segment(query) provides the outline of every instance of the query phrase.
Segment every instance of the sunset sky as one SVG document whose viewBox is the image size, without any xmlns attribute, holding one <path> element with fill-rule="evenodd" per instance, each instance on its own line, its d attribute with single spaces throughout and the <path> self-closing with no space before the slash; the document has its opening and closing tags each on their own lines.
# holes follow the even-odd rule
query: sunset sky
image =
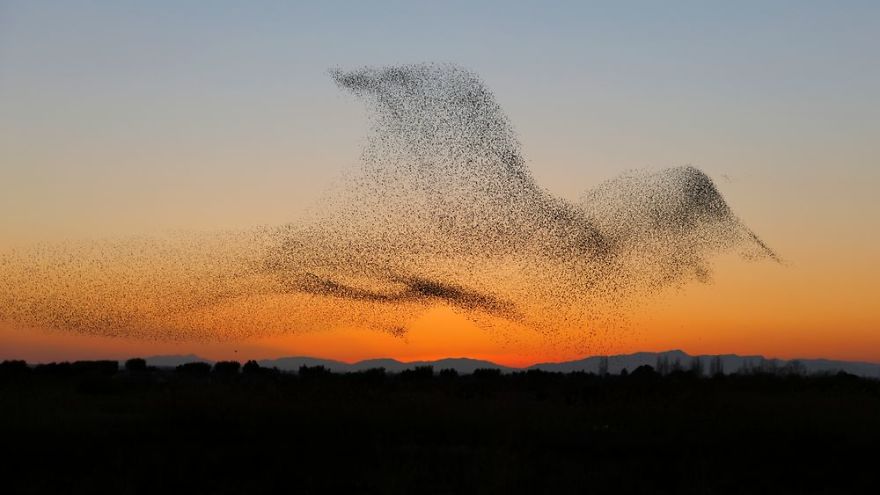
<svg viewBox="0 0 880 495">
<path fill-rule="evenodd" d="M 588 188 L 628 170 L 694 165 L 710 175 L 732 208 L 783 259 L 780 264 L 725 255 L 716 258 L 711 282 L 668 289 L 633 309 L 626 327 L 610 329 L 580 345 L 560 345 L 524 331 L 507 340 L 440 306 L 416 318 L 404 338 L 366 328 L 342 328 L 219 342 L 175 342 L 87 336 L 0 321 L 0 358 L 44 361 L 193 353 L 215 360 L 307 355 L 348 361 L 385 356 L 406 360 L 467 356 L 515 365 L 601 354 L 680 349 L 693 354 L 733 353 L 880 361 L 880 257 L 880 200 L 880 63 L 880 5 L 876 2 L 621 2 L 587 5 L 583 2 L 399 2 L 377 7 L 367 2 L 138 2 L 37 2 L 0 0 L 0 209 L 0 251 L 40 242 L 67 242 L 181 231 L 206 231 L 278 225 L 299 219 L 347 168 L 357 165 L 367 126 L 362 105 L 333 85 L 327 69 L 432 61 L 457 63 L 479 73 L 511 120 L 536 181 L 554 194 L 574 200 Z"/>
</svg>

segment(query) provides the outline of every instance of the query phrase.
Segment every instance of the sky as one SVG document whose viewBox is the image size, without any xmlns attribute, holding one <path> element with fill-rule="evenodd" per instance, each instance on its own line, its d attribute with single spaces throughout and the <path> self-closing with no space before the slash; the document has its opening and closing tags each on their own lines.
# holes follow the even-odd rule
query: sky
<svg viewBox="0 0 880 495">
<path fill-rule="evenodd" d="M 880 180 L 880 63 L 880 5 L 876 2 L 170 2 L 24 2 L 0 0 L 0 210 L 0 249 L 50 242 L 153 234 L 170 230 L 213 230 L 284 224 L 300 217 L 347 168 L 357 164 L 367 127 L 362 105 L 335 87 L 328 69 L 420 62 L 452 62 L 478 72 L 512 121 L 535 179 L 552 193 L 574 200 L 586 189 L 628 170 L 694 165 L 710 175 L 735 212 L 783 258 L 782 264 L 719 257 L 710 284 L 692 284 L 657 295 L 632 315 L 631 329 L 589 347 L 591 354 L 679 348 L 692 353 L 735 353 L 880 361 L 880 311 L 876 310 L 880 205 L 875 196 Z M 90 337 L 0 323 L 0 359 L 51 360 L 194 352 L 213 359 L 309 355 L 350 360 L 383 356 L 411 359 L 463 355 L 516 364 L 577 357 L 578 350 L 556 348 L 536 338 L 503 343 L 442 307 L 421 316 L 405 339 L 358 328 L 242 341 L 175 343 Z"/>
</svg>

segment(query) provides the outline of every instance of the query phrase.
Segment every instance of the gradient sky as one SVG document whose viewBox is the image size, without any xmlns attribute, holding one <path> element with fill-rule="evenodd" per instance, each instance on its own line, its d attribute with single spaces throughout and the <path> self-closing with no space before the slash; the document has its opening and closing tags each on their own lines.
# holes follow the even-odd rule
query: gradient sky
<svg viewBox="0 0 880 495">
<path fill-rule="evenodd" d="M 0 210 L 0 249 L 42 240 L 83 239 L 184 229 L 204 230 L 279 224 L 296 219 L 346 167 L 356 166 L 366 130 L 363 107 L 332 84 L 327 68 L 429 61 L 453 62 L 478 71 L 514 124 L 536 179 L 551 192 L 574 199 L 585 189 L 627 170 L 692 164 L 708 172 L 739 216 L 784 258 L 784 265 L 719 258 L 711 285 L 695 284 L 660 296 L 633 316 L 633 329 L 594 347 L 596 353 L 679 348 L 695 353 L 759 353 L 782 357 L 827 357 L 880 361 L 879 289 L 880 161 L 880 2 L 857 2 L 319 2 L 303 6 L 292 2 L 41 2 L 0 0 Z M 406 341 L 360 329 L 233 343 L 188 345 L 87 338 L 0 325 L 0 358 L 43 360 L 191 351 L 215 358 L 304 354 L 345 359 L 388 356 L 410 359 L 464 354 L 512 364 L 573 357 L 573 351 L 545 347 L 539 340 L 503 345 L 441 308 L 420 319 Z"/>
</svg>

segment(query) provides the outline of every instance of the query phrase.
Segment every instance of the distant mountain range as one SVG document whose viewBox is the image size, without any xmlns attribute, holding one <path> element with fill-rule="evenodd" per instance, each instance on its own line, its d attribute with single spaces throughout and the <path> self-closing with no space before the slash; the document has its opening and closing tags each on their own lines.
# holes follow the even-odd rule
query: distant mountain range
<svg viewBox="0 0 880 495">
<path fill-rule="evenodd" d="M 205 359 L 193 354 L 188 354 L 186 355 L 165 355 L 153 356 L 144 358 L 148 366 L 165 367 L 175 367 L 184 363 L 199 362 L 213 363 L 211 360 Z"/>
<path fill-rule="evenodd" d="M 507 367 L 488 361 L 465 358 L 447 358 L 438 360 L 404 362 L 393 359 L 371 359 L 349 364 L 341 361 L 309 357 L 288 357 L 258 360 L 261 367 L 274 367 L 286 371 L 296 371 L 302 366 L 322 366 L 334 372 L 354 372 L 374 368 L 383 368 L 389 372 L 395 373 L 420 366 L 432 366 L 437 371 L 444 369 L 453 369 L 462 374 L 468 374 L 479 368 L 494 368 L 506 373 L 533 369 L 556 372 L 598 372 L 603 360 L 607 358 L 607 372 L 618 375 L 623 369 L 631 371 L 643 365 L 655 367 L 661 362 L 668 363 L 670 369 L 677 367 L 688 369 L 697 358 L 707 373 L 712 361 L 719 359 L 724 373 L 732 373 L 745 369 L 798 367 L 808 373 L 832 372 L 843 371 L 860 376 L 880 378 L 880 363 L 875 363 L 819 359 L 800 359 L 786 360 L 766 358 L 760 355 L 742 356 L 734 354 L 692 356 L 680 350 L 662 352 L 642 352 L 631 354 L 607 356 L 594 356 L 572 361 L 541 363 L 523 368 Z M 183 363 L 196 361 L 212 363 L 207 359 L 191 354 L 183 355 L 152 356 L 145 359 L 150 366 L 173 367 Z"/>
</svg>

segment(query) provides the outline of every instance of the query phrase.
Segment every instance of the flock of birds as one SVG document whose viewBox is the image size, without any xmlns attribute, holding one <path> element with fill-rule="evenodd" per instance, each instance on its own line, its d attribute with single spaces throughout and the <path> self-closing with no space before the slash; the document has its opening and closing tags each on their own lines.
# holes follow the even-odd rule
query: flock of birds
<svg viewBox="0 0 880 495">
<path fill-rule="evenodd" d="M 516 135 L 498 103 L 477 75 L 452 64 L 420 64 L 330 72 L 336 83 L 366 102 L 372 129 L 359 167 L 348 172 L 315 214 L 293 224 L 244 231 L 38 245 L 0 253 L 0 319 L 21 325 L 91 334 L 171 340 L 223 340 L 351 326 L 368 327 L 401 335 L 411 320 L 434 305 L 444 304 L 501 336 L 512 327 L 589 342 L 624 318 L 631 306 L 659 289 L 709 277 L 711 256 L 733 250 L 747 257 L 776 259 L 776 255 L 735 216 L 709 177 L 692 166 L 625 174 L 584 193 L 577 202 L 558 198 L 536 184 L 523 158 Z"/>
</svg>

